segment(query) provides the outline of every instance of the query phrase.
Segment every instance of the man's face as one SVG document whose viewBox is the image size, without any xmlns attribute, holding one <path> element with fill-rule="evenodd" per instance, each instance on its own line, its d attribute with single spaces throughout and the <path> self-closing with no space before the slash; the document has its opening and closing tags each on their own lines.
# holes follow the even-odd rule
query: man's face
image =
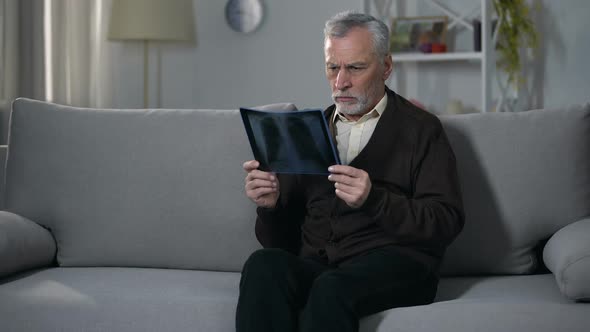
<svg viewBox="0 0 590 332">
<path fill-rule="evenodd" d="M 372 109 L 384 95 L 385 80 L 389 77 L 392 69 L 392 62 L 389 56 L 382 60 L 375 54 L 373 46 L 372 35 L 366 28 L 352 28 L 343 38 L 326 38 L 325 45 L 326 75 L 331 86 L 332 96 L 338 111 L 353 118 L 358 118 Z"/>
</svg>

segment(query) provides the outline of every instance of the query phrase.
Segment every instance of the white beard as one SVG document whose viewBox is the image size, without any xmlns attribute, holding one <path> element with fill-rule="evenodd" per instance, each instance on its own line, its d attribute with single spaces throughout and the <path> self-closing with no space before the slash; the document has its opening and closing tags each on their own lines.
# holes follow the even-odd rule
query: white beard
<svg viewBox="0 0 590 332">
<path fill-rule="evenodd" d="M 334 92 L 332 96 L 333 100 L 335 103 L 337 111 L 342 114 L 351 115 L 361 115 L 366 113 L 370 111 L 369 106 L 370 97 L 376 98 L 375 104 L 379 101 L 375 95 L 379 89 L 378 86 L 379 82 L 374 81 L 362 95 L 356 96 L 349 95 L 347 92 Z M 357 103 L 354 104 L 342 103 L 335 102 L 337 97 L 344 97 L 349 96 L 356 97 Z M 373 96 L 370 95 L 372 92 Z"/>
<path fill-rule="evenodd" d="M 353 104 L 341 103 L 335 102 L 336 98 L 333 97 L 336 107 L 336 109 L 339 113 L 349 115 L 361 115 L 368 111 L 366 110 L 368 103 L 368 98 L 365 96 L 361 97 L 357 97 L 357 103 Z"/>
</svg>

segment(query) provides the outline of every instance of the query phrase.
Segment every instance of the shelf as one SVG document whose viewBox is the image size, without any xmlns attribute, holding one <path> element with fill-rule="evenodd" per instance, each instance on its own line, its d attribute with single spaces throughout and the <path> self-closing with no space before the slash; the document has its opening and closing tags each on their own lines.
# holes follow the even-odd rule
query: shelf
<svg viewBox="0 0 590 332">
<path fill-rule="evenodd" d="M 429 63 L 438 68 L 443 67 L 451 63 L 462 66 L 479 67 L 481 106 L 481 111 L 485 112 L 491 109 L 492 101 L 492 84 L 494 80 L 496 57 L 494 42 L 496 35 L 492 38 L 492 17 L 494 9 L 492 0 L 472 0 L 468 6 L 462 6 L 454 1 L 455 8 L 450 8 L 446 1 L 440 0 L 425 0 L 421 2 L 431 6 L 437 13 L 449 17 L 450 22 L 446 29 L 467 29 L 472 35 L 476 31 L 471 23 L 473 19 L 478 19 L 482 24 L 479 30 L 481 42 L 481 51 L 472 51 L 472 47 L 462 47 L 463 51 L 440 53 L 421 53 L 417 51 L 413 53 L 392 53 L 393 63 Z M 375 16 L 385 22 L 391 22 L 392 17 L 398 17 L 419 16 L 421 8 L 420 1 L 384 0 L 362 0 L 364 11 Z M 401 94 L 405 94 L 411 98 L 420 94 L 419 78 L 420 66 L 414 68 L 402 65 L 400 69 L 400 74 L 389 77 L 395 79 L 397 84 L 394 88 L 399 89 Z M 411 75 L 404 75 L 404 66 L 407 72 L 416 73 Z"/>
<path fill-rule="evenodd" d="M 436 61 L 451 61 L 474 60 L 482 60 L 483 56 L 482 52 L 450 52 L 446 53 L 396 53 L 392 54 L 393 60 L 395 62 L 413 62 Z"/>
</svg>

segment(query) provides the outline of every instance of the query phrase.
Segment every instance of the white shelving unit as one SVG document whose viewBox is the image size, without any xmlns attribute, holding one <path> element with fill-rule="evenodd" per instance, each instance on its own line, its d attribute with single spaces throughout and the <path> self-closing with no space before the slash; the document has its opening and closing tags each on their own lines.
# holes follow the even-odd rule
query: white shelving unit
<svg viewBox="0 0 590 332">
<path fill-rule="evenodd" d="M 461 26 L 466 29 L 473 31 L 473 27 L 469 20 L 474 18 L 478 18 L 482 21 L 481 28 L 481 52 L 458 52 L 436 53 L 402 53 L 392 54 L 394 63 L 444 62 L 455 61 L 476 62 L 480 68 L 481 110 L 483 113 L 492 109 L 491 99 L 491 89 L 495 63 L 494 42 L 498 36 L 491 37 L 491 15 L 492 7 L 491 0 L 481 0 L 477 2 L 474 1 L 474 7 L 470 8 L 463 8 L 460 12 L 449 7 L 440 0 L 420 0 L 426 2 L 443 14 L 449 17 L 448 25 L 448 29 L 452 29 Z M 403 0 L 363 0 L 363 7 L 365 12 L 377 17 L 389 25 L 392 17 L 401 16 L 407 16 L 399 13 L 398 7 Z"/>
<path fill-rule="evenodd" d="M 448 53 L 412 53 L 394 54 L 392 59 L 396 62 L 410 62 L 433 61 L 450 61 L 473 60 L 480 60 L 484 57 L 481 52 L 452 52 Z"/>
</svg>

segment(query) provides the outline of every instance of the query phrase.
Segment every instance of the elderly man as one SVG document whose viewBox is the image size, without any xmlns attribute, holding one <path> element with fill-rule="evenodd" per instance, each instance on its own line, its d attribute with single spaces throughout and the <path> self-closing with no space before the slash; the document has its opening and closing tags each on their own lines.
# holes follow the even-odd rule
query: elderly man
<svg viewBox="0 0 590 332">
<path fill-rule="evenodd" d="M 256 236 L 264 248 L 252 254 L 243 267 L 236 321 L 237 331 L 357 331 L 360 317 L 391 308 L 431 303 L 435 297 L 438 281 L 438 269 L 445 249 L 462 229 L 464 218 L 454 155 L 439 120 L 434 116 L 418 108 L 386 87 L 385 83 L 392 71 L 392 60 L 388 52 L 389 34 L 386 25 L 369 15 L 347 12 L 332 17 L 325 25 L 325 69 L 335 103 L 325 111 L 343 164 L 329 167 L 330 176 L 310 175 L 278 175 L 258 170 L 259 163 L 255 160 L 244 162 L 246 195 L 257 204 Z"/>
</svg>

